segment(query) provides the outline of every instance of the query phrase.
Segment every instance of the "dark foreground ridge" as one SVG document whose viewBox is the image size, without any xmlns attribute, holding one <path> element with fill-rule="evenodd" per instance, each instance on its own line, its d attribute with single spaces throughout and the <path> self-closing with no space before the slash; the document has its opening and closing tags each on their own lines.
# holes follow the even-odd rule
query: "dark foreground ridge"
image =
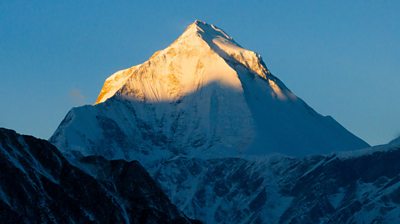
<svg viewBox="0 0 400 224">
<path fill-rule="evenodd" d="M 104 163 L 104 176 L 97 180 L 69 163 L 54 146 L 46 141 L 35 138 L 31 136 L 20 135 L 11 130 L 0 128 L 0 217 L 1 223 L 195 223 L 186 217 L 172 204 L 145 170 L 138 162 L 108 161 Z M 101 158 L 92 157 L 84 160 L 87 164 L 97 161 L 105 161 Z"/>
</svg>

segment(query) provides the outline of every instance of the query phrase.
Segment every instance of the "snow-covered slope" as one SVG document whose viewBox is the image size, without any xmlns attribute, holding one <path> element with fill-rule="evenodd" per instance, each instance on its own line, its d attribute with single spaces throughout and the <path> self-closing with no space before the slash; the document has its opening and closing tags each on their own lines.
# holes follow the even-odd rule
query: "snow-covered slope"
<svg viewBox="0 0 400 224">
<path fill-rule="evenodd" d="M 295 156 L 361 148 L 368 146 L 365 142 L 350 133 L 332 118 L 321 116 L 295 95 L 277 78 L 270 73 L 259 55 L 252 51 L 244 49 L 222 30 L 212 25 L 196 20 L 182 35 L 167 48 L 157 52 L 147 61 L 142 64 L 118 72 L 107 79 L 94 106 L 85 106 L 72 109 L 51 138 L 51 142 L 60 148 L 65 154 L 102 155 L 108 158 L 138 159 L 145 162 L 171 158 L 180 155 L 186 155 L 199 158 L 218 158 L 230 156 L 263 155 L 276 152 Z"/>
<path fill-rule="evenodd" d="M 357 152 L 344 152 L 320 156 L 314 156 L 302 158 L 294 158 L 278 155 L 261 158 L 244 158 L 202 159 L 182 157 L 172 159 L 156 165 L 149 170 L 174 202 L 190 217 L 195 217 L 207 223 L 360 223 L 400 223 L 400 217 L 400 154 L 400 146 L 384 145 Z"/>
<path fill-rule="evenodd" d="M 396 145 L 400 145 L 400 137 L 399 137 L 395 139 L 390 142 L 390 144 Z"/>
</svg>

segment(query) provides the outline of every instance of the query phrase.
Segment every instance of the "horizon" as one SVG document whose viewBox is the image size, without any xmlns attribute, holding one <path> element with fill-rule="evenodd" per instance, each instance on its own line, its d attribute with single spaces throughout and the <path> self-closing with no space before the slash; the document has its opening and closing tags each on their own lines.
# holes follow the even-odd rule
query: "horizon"
<svg viewBox="0 0 400 224">
<path fill-rule="evenodd" d="M 155 10 L 152 4 L 142 5 L 142 14 L 127 14 L 134 9 L 134 4 L 108 5 L 100 4 L 92 7 L 87 3 L 68 4 L 64 3 L 23 3 L 17 1 L 10 3 L 0 3 L 0 8 L 5 12 L 0 15 L 0 24 L 4 33 L 0 37 L 0 63 L 3 79 L 0 87 L 2 104 L 0 127 L 9 128 L 21 133 L 48 139 L 72 107 L 94 103 L 106 78 L 117 71 L 146 61 L 157 50 L 163 49 L 172 43 L 195 18 L 220 27 L 243 47 L 259 53 L 272 73 L 284 82 L 291 90 L 319 113 L 332 116 L 347 129 L 372 145 L 383 144 L 399 136 L 400 132 L 399 122 L 400 106 L 393 101 L 400 93 L 396 84 L 400 83 L 400 77 L 396 74 L 400 66 L 397 61 L 400 55 L 400 48 L 397 42 L 400 38 L 400 17 L 389 3 L 364 3 L 363 8 L 357 3 L 347 3 L 351 10 L 344 7 L 333 13 L 327 2 L 305 9 L 303 13 L 294 11 L 295 6 L 276 3 L 265 3 L 258 8 L 244 7 L 244 12 L 260 11 L 272 5 L 272 22 L 267 15 L 253 15 L 249 18 L 224 19 L 223 15 L 216 16 L 202 8 L 197 12 L 194 4 L 186 3 L 177 9 L 170 8 L 162 3 L 155 8 L 167 7 L 165 11 L 157 11 L 157 18 L 147 15 L 147 11 Z M 287 22 L 280 12 L 289 9 Z M 147 24 L 137 23 L 136 19 L 146 17 Z M 332 24 L 332 20 L 338 14 L 344 17 Z M 122 19 L 110 17 L 120 11 Z M 231 13 L 238 7 L 233 5 L 227 7 Z M 307 16 L 307 10 L 315 11 L 312 17 Z M 381 32 L 365 32 L 373 27 Z M 177 11 L 186 11 L 184 15 L 175 15 Z M 105 18 L 97 16 L 102 13 L 108 14 Z M 308 24 L 310 30 L 300 29 Z M 339 28 L 332 32 L 329 26 Z M 370 14 L 371 8 L 376 9 L 374 14 Z M 353 16 L 354 9 L 361 9 Z M 298 17 L 297 23 L 291 24 Z M 137 28 L 129 30 L 132 25 Z M 88 8 L 94 9 L 87 13 Z"/>
</svg>

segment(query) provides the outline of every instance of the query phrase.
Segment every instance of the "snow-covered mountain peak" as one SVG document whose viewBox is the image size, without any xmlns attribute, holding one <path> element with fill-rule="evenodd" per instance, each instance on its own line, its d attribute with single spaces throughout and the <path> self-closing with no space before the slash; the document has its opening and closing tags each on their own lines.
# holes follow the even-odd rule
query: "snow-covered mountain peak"
<svg viewBox="0 0 400 224">
<path fill-rule="evenodd" d="M 366 143 L 349 132 L 329 116 L 321 116 L 294 94 L 276 77 L 270 73 L 259 55 L 240 46 L 228 34 L 218 27 L 196 20 L 168 47 L 155 53 L 144 63 L 117 72 L 106 80 L 94 107 L 82 107 L 71 110 L 50 141 L 65 151 L 77 151 L 84 155 L 102 155 L 108 158 L 136 159 L 146 161 L 152 161 L 182 155 L 211 158 L 232 156 L 263 155 L 275 152 L 292 155 L 306 155 L 312 153 L 323 153 L 335 150 L 347 150 L 368 147 Z"/>
<path fill-rule="evenodd" d="M 221 29 L 212 24 L 209 24 L 205 22 L 199 20 L 195 20 L 194 22 L 187 27 L 181 37 L 189 37 L 193 35 L 199 35 L 206 40 L 210 40 L 218 37 L 221 38 L 234 42 L 232 37 L 230 36 L 225 32 Z"/>
<path fill-rule="evenodd" d="M 136 100 L 157 101 L 173 101 L 184 95 L 195 92 L 198 87 L 202 87 L 211 83 L 218 83 L 240 91 L 242 89 L 236 69 L 240 66 L 249 71 L 268 81 L 266 84 L 270 86 L 276 96 L 280 99 L 288 99 L 294 96 L 288 91 L 279 86 L 273 76 L 267 77 L 270 73 L 261 58 L 257 53 L 243 48 L 232 39 L 228 34 L 218 27 L 196 20 L 194 23 L 190 24 L 182 34 L 168 47 L 155 53 L 144 63 L 115 73 L 106 80 L 95 104 L 103 102 L 117 93 Z M 148 78 L 153 80 L 150 82 L 146 82 L 141 88 L 133 83 Z M 156 86 L 158 81 L 163 87 L 161 87 L 162 91 Z M 204 76 L 201 80 L 199 84 L 199 76 Z"/>
<path fill-rule="evenodd" d="M 262 60 L 260 56 L 256 53 L 250 50 L 248 50 L 240 46 L 233 38 L 220 28 L 212 24 L 207 23 L 202 21 L 196 20 L 195 22 L 188 26 L 184 33 L 178 38 L 178 42 L 193 41 L 192 37 L 193 38 L 199 37 L 206 42 L 208 46 L 222 57 L 229 62 L 235 63 L 239 63 L 265 79 L 269 72 Z"/>
</svg>

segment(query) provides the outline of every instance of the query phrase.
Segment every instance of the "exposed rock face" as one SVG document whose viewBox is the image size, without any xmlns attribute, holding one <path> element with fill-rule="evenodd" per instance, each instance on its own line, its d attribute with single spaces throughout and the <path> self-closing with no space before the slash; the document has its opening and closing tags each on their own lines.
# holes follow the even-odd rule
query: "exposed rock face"
<svg viewBox="0 0 400 224">
<path fill-rule="evenodd" d="M 190 158 L 177 158 L 163 163 L 151 170 L 155 178 L 163 187 L 174 203 L 190 217 L 195 217 L 207 223 L 358 223 L 398 223 L 400 219 L 400 156 L 400 146 L 386 145 L 359 152 L 333 154 L 324 156 L 314 156 L 301 159 L 279 156 L 274 156 L 261 159 L 254 159 L 232 158 L 207 160 Z"/>
<path fill-rule="evenodd" d="M 2 223 L 162 223 L 191 223 L 192 221 L 187 218 L 171 203 L 144 169 L 138 162 L 107 161 L 103 163 L 108 168 L 103 170 L 108 175 L 97 180 L 69 163 L 54 146 L 46 141 L 29 136 L 20 135 L 10 130 L 0 128 L 0 219 Z M 87 158 L 86 162 L 102 161 L 102 158 Z"/>
</svg>

